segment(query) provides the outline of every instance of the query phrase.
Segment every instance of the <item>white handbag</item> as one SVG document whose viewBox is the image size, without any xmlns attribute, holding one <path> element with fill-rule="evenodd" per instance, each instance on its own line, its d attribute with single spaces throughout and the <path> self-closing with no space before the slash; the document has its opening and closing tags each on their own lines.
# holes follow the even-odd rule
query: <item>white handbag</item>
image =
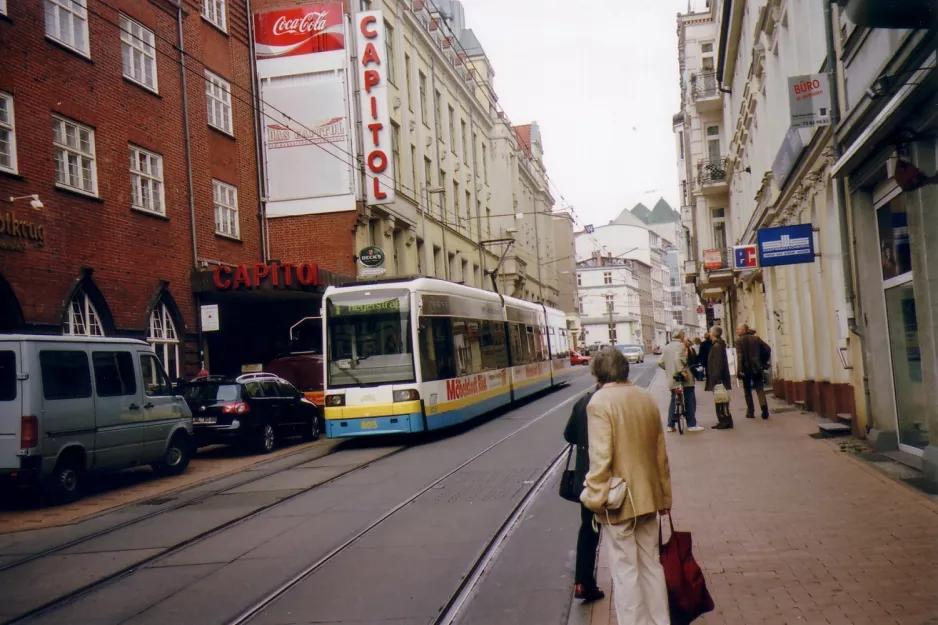
<svg viewBox="0 0 938 625">
<path fill-rule="evenodd" d="M 730 399 L 729 394 L 726 388 L 723 384 L 716 384 L 713 389 L 714 398 L 714 402 L 718 404 L 729 403 Z"/>
</svg>

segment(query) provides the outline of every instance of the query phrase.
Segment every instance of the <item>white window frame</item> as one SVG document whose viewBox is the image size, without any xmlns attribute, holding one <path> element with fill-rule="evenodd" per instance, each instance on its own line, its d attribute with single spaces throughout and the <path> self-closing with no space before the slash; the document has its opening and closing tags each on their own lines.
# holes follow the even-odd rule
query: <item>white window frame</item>
<svg viewBox="0 0 938 625">
<path fill-rule="evenodd" d="M 239 212 L 238 207 L 237 188 L 232 185 L 213 179 L 213 197 L 215 220 L 215 231 L 217 235 L 236 239 L 240 239 Z"/>
<path fill-rule="evenodd" d="M 7 0 L 0 0 L 0 15 L 7 15 Z"/>
<path fill-rule="evenodd" d="M 605 300 L 606 307 L 605 311 L 607 314 L 611 312 L 615 312 L 615 296 L 612 294 L 607 294 L 604 296 Z"/>
<path fill-rule="evenodd" d="M 233 114 L 230 83 L 220 76 L 208 70 L 205 70 L 207 117 L 209 125 L 229 135 L 234 137 L 233 120 Z M 226 127 L 223 113 L 226 109 L 228 114 Z M 216 104 L 222 108 L 216 115 Z"/>
<path fill-rule="evenodd" d="M 226 4 L 226 0 L 202 0 L 201 5 L 201 13 L 202 17 L 222 31 L 227 33 Z"/>
<path fill-rule="evenodd" d="M 158 94 L 158 85 L 157 68 L 154 32 L 139 22 L 122 13 L 120 19 L 122 59 L 123 67 L 123 76 L 135 83 L 153 92 Z M 149 66 L 153 84 L 146 83 L 146 70 Z M 138 73 L 134 61 L 135 57 L 141 59 Z"/>
<path fill-rule="evenodd" d="M 9 133 L 10 167 L 0 164 L 0 170 L 12 173 L 17 173 L 17 156 L 16 141 L 15 122 L 14 99 L 12 95 L 5 92 L 0 91 L 0 101 L 6 102 L 6 110 L 8 118 L 5 120 L 0 119 L 0 133 Z M 6 0 L 0 0 L 1 3 Z"/>
<path fill-rule="evenodd" d="M 90 45 L 88 23 L 87 5 L 86 0 L 44 0 L 45 16 L 45 33 L 47 37 L 85 56 L 90 58 Z M 63 16 L 67 16 L 71 26 L 69 38 L 67 40 L 60 37 Z M 79 20 L 84 42 L 84 47 L 77 46 L 75 40 L 75 20 Z"/>
<path fill-rule="evenodd" d="M 604 271 L 603 274 L 603 284 L 605 285 L 609 285 L 613 284 L 613 282 L 612 271 Z"/>
<path fill-rule="evenodd" d="M 163 161 L 162 156 L 129 143 L 131 192 L 131 207 L 138 211 L 165 216 L 166 212 L 165 201 L 165 187 L 163 179 Z M 150 199 L 147 203 L 143 199 L 145 195 Z M 141 168 L 141 159 L 145 161 Z"/>
<path fill-rule="evenodd" d="M 79 290 L 69 303 L 68 316 L 64 330 L 64 334 L 70 336 L 105 336 L 103 328 L 100 322 L 100 317 L 90 299 L 84 291 Z"/>
<path fill-rule="evenodd" d="M 149 320 L 147 341 L 154 349 L 165 371 L 170 378 L 181 378 L 182 365 L 180 357 L 180 341 L 171 315 L 166 305 L 161 301 L 153 310 Z M 167 362 L 175 361 L 175 371 L 170 371 Z M 168 358 L 172 354 L 175 359 Z"/>
<path fill-rule="evenodd" d="M 56 177 L 56 186 L 86 195 L 97 197 L 98 193 L 96 167 L 94 129 L 64 117 L 53 115 L 53 140 Z M 91 192 L 82 186 L 75 186 L 67 182 L 59 182 L 59 170 L 60 154 L 67 157 L 61 161 L 66 164 L 66 175 L 69 180 L 72 161 L 69 157 L 76 157 L 79 161 L 78 168 L 84 170 L 86 162 L 90 164 Z M 68 127 L 75 127 L 74 135 L 78 141 L 78 145 L 68 145 Z M 81 131 L 85 131 L 89 134 L 88 150 L 81 148 Z M 59 129 L 59 137 L 60 141 L 56 141 L 56 129 Z"/>
</svg>

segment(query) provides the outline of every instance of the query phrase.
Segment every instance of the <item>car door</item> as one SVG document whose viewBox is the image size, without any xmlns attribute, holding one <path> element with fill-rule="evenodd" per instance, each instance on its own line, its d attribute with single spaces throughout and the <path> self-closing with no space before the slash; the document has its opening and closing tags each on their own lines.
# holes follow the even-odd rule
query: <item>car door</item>
<svg viewBox="0 0 938 625">
<path fill-rule="evenodd" d="M 88 453 L 92 462 L 96 464 L 97 422 L 92 388 L 90 360 L 87 349 L 71 344 L 53 344 L 39 349 L 39 360 L 42 389 L 41 442 L 44 461 L 54 462 L 60 450 L 67 446 L 78 445 Z M 115 455 L 124 458 L 131 452 L 117 441 Z M 111 422 L 112 415 L 102 421 L 102 427 Z M 126 439 L 127 447 L 133 447 L 133 441 Z M 116 442 L 112 439 L 103 441 L 105 445 Z"/>
<path fill-rule="evenodd" d="M 263 397 L 262 401 L 268 414 L 268 420 L 277 432 L 281 435 L 284 425 L 284 411 L 285 413 L 284 399 L 280 394 L 279 386 L 275 380 L 268 379 L 257 382 L 262 389 Z"/>
<path fill-rule="evenodd" d="M 280 380 L 277 384 L 281 400 L 280 412 L 282 425 L 290 430 L 293 434 L 306 430 L 305 426 L 310 423 L 310 412 L 304 409 L 310 407 L 302 402 L 303 395 L 294 387 L 286 381 Z"/>
<path fill-rule="evenodd" d="M 95 393 L 95 455 L 94 466 L 100 468 L 117 468 L 139 464 L 143 446 L 145 412 L 143 407 L 142 390 L 138 384 L 132 352 L 126 349 L 91 349 L 91 356 Z"/>
<path fill-rule="evenodd" d="M 158 358 L 152 352 L 138 351 L 138 359 L 143 389 L 145 423 L 144 432 L 144 454 L 146 463 L 158 460 L 163 456 L 170 433 L 184 416 L 181 405 L 173 395 L 172 386 Z"/>
<path fill-rule="evenodd" d="M 0 343 L 0 469 L 20 469 L 20 458 L 18 454 L 21 447 L 21 431 L 23 415 L 23 383 L 20 375 L 23 365 L 20 343 L 16 342 Z"/>
</svg>

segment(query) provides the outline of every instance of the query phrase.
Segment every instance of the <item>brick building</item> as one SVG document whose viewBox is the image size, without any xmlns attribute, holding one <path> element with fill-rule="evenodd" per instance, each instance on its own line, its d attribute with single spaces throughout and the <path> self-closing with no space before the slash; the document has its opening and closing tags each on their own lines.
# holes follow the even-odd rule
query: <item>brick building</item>
<svg viewBox="0 0 938 625">
<path fill-rule="evenodd" d="M 172 378 L 190 374 L 200 366 L 197 278 L 212 266 L 254 264 L 265 260 L 251 95 L 252 69 L 245 3 L 183 0 L 180 7 L 168 1 L 100 0 L 45 0 L 0 4 L 0 55 L 5 61 L 0 77 L 0 236 L 0 331 L 130 336 L 152 341 Z M 37 195 L 43 208 L 31 208 L 30 198 L 9 202 L 10 198 Z M 185 46 L 185 69 L 177 48 Z"/>
</svg>

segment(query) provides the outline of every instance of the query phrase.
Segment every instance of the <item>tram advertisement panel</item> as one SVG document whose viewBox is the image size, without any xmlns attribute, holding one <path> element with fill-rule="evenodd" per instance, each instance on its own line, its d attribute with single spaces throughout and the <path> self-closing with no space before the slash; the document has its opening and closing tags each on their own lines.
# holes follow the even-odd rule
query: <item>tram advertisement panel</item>
<svg viewBox="0 0 938 625">
<path fill-rule="evenodd" d="M 508 393 L 510 389 L 507 369 L 503 369 L 463 377 L 426 383 L 422 384 L 424 397 L 427 416 L 464 407 L 499 395 Z"/>
</svg>

